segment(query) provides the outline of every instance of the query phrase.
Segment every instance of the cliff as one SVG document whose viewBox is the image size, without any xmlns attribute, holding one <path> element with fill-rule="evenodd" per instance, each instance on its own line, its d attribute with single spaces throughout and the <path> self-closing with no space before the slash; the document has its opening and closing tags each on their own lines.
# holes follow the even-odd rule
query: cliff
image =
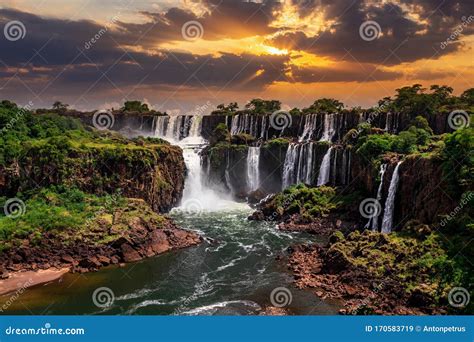
<svg viewBox="0 0 474 342">
<path fill-rule="evenodd" d="M 98 139 L 94 140 L 74 141 L 65 140 L 56 145 L 52 144 L 48 141 L 38 141 L 32 144 L 25 144 L 23 156 L 8 165 L 0 165 L 0 196 L 14 197 L 16 193 L 45 186 L 62 184 L 70 187 L 74 186 L 88 193 L 99 194 L 115 193 L 119 188 L 123 196 L 144 199 L 156 212 L 165 212 L 169 210 L 181 200 L 186 171 L 181 149 L 166 143 L 156 143 L 134 142 L 117 137 L 109 140 Z"/>
</svg>

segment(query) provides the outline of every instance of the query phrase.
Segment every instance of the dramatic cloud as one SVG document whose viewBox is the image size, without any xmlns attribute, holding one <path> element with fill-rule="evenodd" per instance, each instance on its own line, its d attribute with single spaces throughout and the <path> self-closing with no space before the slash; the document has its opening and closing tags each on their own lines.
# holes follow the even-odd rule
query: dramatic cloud
<svg viewBox="0 0 474 342">
<path fill-rule="evenodd" d="M 179 97 L 219 96 L 223 93 L 243 97 L 256 96 L 270 89 L 291 95 L 290 84 L 312 86 L 333 83 L 332 89 L 344 89 L 349 81 L 367 85 L 376 82 L 399 82 L 388 88 L 396 89 L 403 80 L 417 80 L 462 79 L 448 65 L 436 64 L 438 59 L 463 53 L 472 47 L 472 40 L 464 39 L 474 33 L 471 1 L 394 0 L 389 2 L 328 0 L 273 0 L 251 1 L 221 0 L 158 1 L 153 4 L 133 4 L 107 7 L 97 4 L 101 9 L 96 18 L 92 12 L 94 1 L 88 3 L 89 15 L 81 16 L 80 10 L 71 17 L 65 10 L 54 10 L 45 4 L 32 14 L 34 2 L 26 0 L 21 3 L 11 2 L 15 8 L 0 8 L 0 90 L 3 97 L 17 98 L 26 94 L 41 103 L 50 103 L 52 98 L 63 96 L 82 101 L 86 106 L 102 97 L 102 103 L 119 101 L 130 95 L 158 99 L 173 97 L 173 102 L 180 102 Z M 367 20 L 375 21 L 380 27 L 380 36 L 373 40 L 363 40 L 358 29 Z M 22 39 L 9 39 L 2 30 L 11 21 L 19 22 L 27 29 Z M 188 22 L 194 22 L 203 29 L 195 41 L 183 38 L 182 28 Z M 465 79 L 470 77 L 469 61 L 457 60 L 457 66 Z"/>
</svg>

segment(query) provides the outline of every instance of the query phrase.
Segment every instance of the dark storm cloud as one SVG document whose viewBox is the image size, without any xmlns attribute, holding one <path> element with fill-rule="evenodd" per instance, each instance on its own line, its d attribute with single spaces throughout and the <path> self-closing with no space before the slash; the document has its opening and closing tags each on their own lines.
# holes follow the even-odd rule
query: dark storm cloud
<svg viewBox="0 0 474 342">
<path fill-rule="evenodd" d="M 102 86 L 110 88 L 140 85 L 182 85 L 200 87 L 224 87 L 228 88 L 245 87 L 253 89 L 264 87 L 276 80 L 286 71 L 287 56 L 271 56 L 237 55 L 230 53 L 222 53 L 218 56 L 207 55 L 203 56 L 187 53 L 156 50 L 152 53 L 124 50 L 119 41 L 132 46 L 137 33 L 122 29 L 104 31 L 104 27 L 90 21 L 72 21 L 44 18 L 32 14 L 9 10 L 0 10 L 0 24 L 2 28 L 10 20 L 19 20 L 25 25 L 27 32 L 25 38 L 13 42 L 6 39 L 0 39 L 0 76 L 5 81 L 14 74 L 12 70 L 17 70 L 16 76 L 23 81 L 31 81 L 31 87 L 41 87 L 41 80 L 54 79 L 54 86 L 73 86 L 83 83 L 89 83 L 95 87 Z M 170 10 L 166 13 L 173 20 L 183 12 Z M 96 43 L 90 43 L 93 36 L 98 37 Z M 84 48 L 88 43 L 90 48 Z"/>
<path fill-rule="evenodd" d="M 273 12 L 282 5 L 278 1 L 268 0 L 261 3 L 237 1 L 233 0 L 207 0 L 199 2 L 209 8 L 208 12 L 199 17 L 189 11 L 179 8 L 172 8 L 163 13 L 141 12 L 148 18 L 149 22 L 140 24 L 119 22 L 122 35 L 117 35 L 118 40 L 125 43 L 130 43 L 130 39 L 144 46 L 155 46 L 160 43 L 172 40 L 182 40 L 182 26 L 189 21 L 197 21 L 203 26 L 203 38 L 207 40 L 215 40 L 225 38 L 241 38 L 259 35 L 264 35 L 276 32 L 276 28 L 271 28 L 270 24 L 273 19 Z"/>
<path fill-rule="evenodd" d="M 319 67 L 301 67 L 293 66 L 291 70 L 294 81 L 305 83 L 320 82 L 362 82 L 383 81 L 396 79 L 402 76 L 402 73 L 389 71 L 384 71 L 379 69 L 373 65 L 364 65 L 352 64 L 344 68 L 339 69 Z"/>
<path fill-rule="evenodd" d="M 462 17 L 469 17 L 473 9 L 472 2 L 464 1 L 402 1 L 406 6 L 418 5 L 412 9 L 420 16 L 420 21 L 411 19 L 398 3 L 386 3 L 382 5 L 374 5 L 363 1 L 319 0 L 317 1 L 293 1 L 306 11 L 323 11 L 327 20 L 335 20 L 335 24 L 315 36 L 310 37 L 303 32 L 288 32 L 274 39 L 270 42 L 281 47 L 304 50 L 319 55 L 343 58 L 348 52 L 360 62 L 365 62 L 392 65 L 419 60 L 425 58 L 437 58 L 442 55 L 455 51 L 460 48 L 461 44 L 457 39 L 444 49 L 440 48 L 441 43 L 447 39 L 462 22 Z M 382 36 L 372 41 L 365 41 L 360 37 L 359 30 L 361 24 L 368 20 L 376 21 L 381 27 Z M 467 27 L 462 34 L 472 34 L 472 27 Z"/>
</svg>

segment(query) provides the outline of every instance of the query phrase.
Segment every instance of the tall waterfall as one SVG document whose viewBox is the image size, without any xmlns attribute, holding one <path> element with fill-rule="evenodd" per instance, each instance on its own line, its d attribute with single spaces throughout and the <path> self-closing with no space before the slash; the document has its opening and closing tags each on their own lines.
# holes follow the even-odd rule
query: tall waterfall
<svg viewBox="0 0 474 342">
<path fill-rule="evenodd" d="M 313 155 L 314 143 L 307 143 L 301 144 L 291 143 L 288 148 L 285 158 L 282 181 L 283 179 L 283 190 L 293 184 L 298 184 L 300 183 L 313 184 Z"/>
<path fill-rule="evenodd" d="M 381 229 L 382 233 L 391 233 L 393 226 L 393 220 L 395 200 L 399 179 L 399 167 L 402 162 L 398 162 L 394 170 L 390 184 L 389 190 L 385 204 L 385 208 L 384 213 Z"/>
<path fill-rule="evenodd" d="M 217 192 L 205 186 L 200 154 L 202 150 L 206 145 L 206 141 L 201 137 L 202 116 L 180 115 L 178 116 L 169 116 L 158 117 L 155 121 L 155 136 L 166 139 L 179 146 L 183 149 L 183 155 L 187 170 L 187 174 L 181 204 L 181 209 L 192 212 L 199 212 L 203 210 L 210 211 L 218 210 L 232 203 L 230 197 Z"/>
<path fill-rule="evenodd" d="M 317 184 L 319 186 L 327 184 L 329 182 L 331 163 L 331 156 L 333 148 L 331 145 L 326 153 L 323 158 L 320 168 Z"/>
<path fill-rule="evenodd" d="M 308 114 L 310 115 L 305 115 L 305 121 L 304 125 L 303 132 L 299 138 L 299 142 L 307 141 L 312 139 L 315 129 L 316 131 L 317 125 L 317 115 L 315 114 Z"/>
<path fill-rule="evenodd" d="M 332 141 L 333 137 L 335 133 L 335 123 L 336 115 L 334 114 L 325 114 L 324 119 L 324 129 L 321 141 Z"/>
<path fill-rule="evenodd" d="M 260 147 L 249 147 L 248 151 L 247 160 L 247 182 L 249 191 L 254 191 L 258 189 L 260 185 L 259 170 Z"/>
<path fill-rule="evenodd" d="M 282 188 L 284 189 L 288 187 L 292 184 L 294 183 L 293 180 L 294 170 L 297 158 L 297 148 L 298 144 L 290 143 L 287 150 L 284 163 L 283 172 L 282 183 L 283 181 Z"/>
<path fill-rule="evenodd" d="M 387 166 L 387 164 L 382 164 L 379 172 L 380 178 L 380 183 L 377 192 L 376 200 L 380 203 L 382 199 L 382 193 L 384 177 Z M 378 226 L 379 216 L 377 215 L 378 216 L 371 217 L 368 222 L 366 226 L 366 228 L 371 228 L 373 232 L 374 231 L 378 231 Z"/>
</svg>

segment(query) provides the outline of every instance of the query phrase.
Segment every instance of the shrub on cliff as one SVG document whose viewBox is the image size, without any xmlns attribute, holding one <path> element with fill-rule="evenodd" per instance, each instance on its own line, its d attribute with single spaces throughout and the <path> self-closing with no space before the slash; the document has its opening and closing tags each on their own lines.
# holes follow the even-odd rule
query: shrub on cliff
<svg viewBox="0 0 474 342">
<path fill-rule="evenodd" d="M 215 128 L 210 138 L 210 144 L 212 145 L 216 144 L 220 142 L 226 142 L 230 141 L 230 134 L 226 124 L 222 123 L 219 123 Z"/>
<path fill-rule="evenodd" d="M 271 217 L 278 219 L 284 219 L 294 214 L 297 214 L 308 220 L 324 217 L 328 214 L 330 210 L 334 209 L 336 206 L 333 201 L 335 194 L 334 188 L 324 186 L 311 188 L 303 184 L 300 184 L 289 187 L 282 192 L 276 195 L 267 202 L 262 205 L 261 209 L 266 217 Z"/>
</svg>

